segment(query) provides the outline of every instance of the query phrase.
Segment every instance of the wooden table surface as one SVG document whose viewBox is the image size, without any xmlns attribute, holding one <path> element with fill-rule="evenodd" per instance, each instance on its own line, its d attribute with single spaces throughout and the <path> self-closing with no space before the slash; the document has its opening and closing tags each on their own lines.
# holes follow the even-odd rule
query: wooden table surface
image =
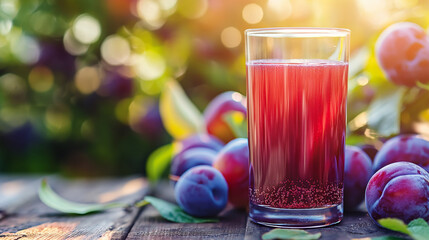
<svg viewBox="0 0 429 240">
<path fill-rule="evenodd" d="M 27 239 L 71 239 L 75 240 L 92 239 L 250 239 L 261 239 L 261 235 L 271 229 L 252 223 L 247 217 L 246 212 L 235 210 L 229 207 L 220 214 L 220 223 L 188 224 L 182 224 L 169 222 L 160 217 L 156 210 L 150 205 L 139 209 L 115 209 L 100 213 L 83 216 L 73 216 L 62 214 L 42 204 L 37 195 L 37 191 L 41 178 L 24 176 L 0 176 L 0 239 L 22 240 Z M 53 176 L 48 178 L 50 185 L 61 195 L 71 200 L 82 202 L 99 202 L 120 201 L 128 203 L 134 203 L 149 194 L 170 201 L 174 201 L 172 187 L 167 183 L 163 183 L 154 188 L 150 188 L 148 182 L 142 177 L 131 177 L 115 179 L 69 180 Z M 339 224 L 330 227 L 307 230 L 313 233 L 319 232 L 323 233 L 321 239 L 350 239 L 380 236 L 402 236 L 377 227 L 365 212 L 345 213 L 344 220 Z"/>
</svg>

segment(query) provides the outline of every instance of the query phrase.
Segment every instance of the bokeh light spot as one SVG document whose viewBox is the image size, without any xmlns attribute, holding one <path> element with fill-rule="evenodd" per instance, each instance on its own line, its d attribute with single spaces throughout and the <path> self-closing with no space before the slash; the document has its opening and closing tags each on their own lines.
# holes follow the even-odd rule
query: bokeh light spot
<svg viewBox="0 0 429 240">
<path fill-rule="evenodd" d="M 364 76 L 359 76 L 356 80 L 358 84 L 358 85 L 363 86 L 367 85 L 369 82 L 369 81 L 368 77 Z"/>
<path fill-rule="evenodd" d="M 161 8 L 158 2 L 151 0 L 140 0 L 137 5 L 137 10 L 139 17 L 147 24 L 150 29 L 154 30 L 159 28 L 164 24 L 165 20 L 163 16 Z"/>
<path fill-rule="evenodd" d="M 89 94 L 97 90 L 99 87 L 101 83 L 100 75 L 99 74 L 97 68 L 93 67 L 84 67 L 78 71 L 75 77 L 75 85 L 78 90 L 82 93 L 85 94 Z"/>
<path fill-rule="evenodd" d="M 112 65 L 118 65 L 123 64 L 127 61 L 130 56 L 131 52 L 130 46 L 127 40 L 120 36 L 116 35 L 112 35 L 112 36 L 107 37 L 104 41 L 101 46 L 101 54 L 104 60 L 108 63 Z"/>
<path fill-rule="evenodd" d="M 159 3 L 161 7 L 164 11 L 170 11 L 174 10 L 175 6 L 176 6 L 177 0 L 159 0 Z"/>
<path fill-rule="evenodd" d="M 47 109 L 45 116 L 45 123 L 48 130 L 54 135 L 65 135 L 69 133 L 71 126 L 70 114 L 70 110 L 65 106 L 60 106 L 62 107 L 51 107 Z"/>
<path fill-rule="evenodd" d="M 124 99 L 118 102 L 115 108 L 115 114 L 117 119 L 121 122 L 125 124 L 128 124 L 129 112 L 129 107 L 132 101 L 132 99 L 128 98 L 126 99 Z"/>
<path fill-rule="evenodd" d="M 37 66 L 39 67 L 35 67 L 30 71 L 28 79 L 30 87 L 34 90 L 38 92 L 45 92 L 51 89 L 53 85 L 54 79 L 53 73 L 52 72 L 49 68 L 42 66 Z"/>
<path fill-rule="evenodd" d="M 256 24 L 260 22 L 262 20 L 263 16 L 263 10 L 258 4 L 254 3 L 250 3 L 245 6 L 242 11 L 242 16 L 245 21 L 250 24 Z"/>
<path fill-rule="evenodd" d="M 0 21 L 0 33 L 1 35 L 5 35 L 9 33 L 11 31 L 12 27 L 12 21 L 8 19 L 5 19 Z"/>
<path fill-rule="evenodd" d="M 139 55 L 134 55 L 132 61 L 136 73 L 141 79 L 146 80 L 154 80 L 162 76 L 164 73 L 166 69 L 166 64 L 165 60 L 161 55 L 156 52 L 152 51 L 147 51 L 143 54 Z"/>
<path fill-rule="evenodd" d="M 80 55 L 86 52 L 87 51 L 89 46 L 78 41 L 76 39 L 73 34 L 71 30 L 70 29 L 65 32 L 63 40 L 64 48 L 65 46 L 66 51 L 73 55 Z"/>
<path fill-rule="evenodd" d="M 275 20 L 281 21 L 286 19 L 291 16 L 292 12 L 292 8 L 291 4 L 289 0 L 268 0 L 267 3 L 267 8 L 270 14 L 266 16 L 271 16 L 275 18 Z"/>
<path fill-rule="evenodd" d="M 89 44 L 94 42 L 97 41 L 100 36 L 101 32 L 101 30 L 99 22 L 93 17 L 87 14 L 83 14 L 79 16 L 78 16 L 74 22 L 73 25 L 72 30 L 75 37 L 78 41 L 85 44 Z"/>
<path fill-rule="evenodd" d="M 208 0 L 179 0 L 177 4 L 177 11 L 183 16 L 190 19 L 196 19 L 201 17 L 207 12 L 208 8 Z"/>
<path fill-rule="evenodd" d="M 135 96 L 133 100 L 129 106 L 129 111 L 128 109 L 129 115 L 129 124 L 134 131 L 138 132 L 138 130 L 136 127 L 140 121 L 141 118 L 146 114 L 147 110 L 144 97 L 140 95 L 136 96 Z"/>
<path fill-rule="evenodd" d="M 38 44 L 33 38 L 23 35 L 18 39 L 18 41 L 12 43 L 12 51 L 13 53 L 22 63 L 27 64 L 32 64 L 38 61 L 40 54 L 40 49 Z"/>
<path fill-rule="evenodd" d="M 233 27 L 228 27 L 224 29 L 221 34 L 221 41 L 224 46 L 228 48 L 234 48 L 240 45 L 242 39 L 240 31 L 237 28 Z"/>
<path fill-rule="evenodd" d="M 0 88 L 3 93 L 18 95 L 19 94 L 23 94 L 26 90 L 26 86 L 25 82 L 22 78 L 17 75 L 10 73 L 8 73 L 0 77 Z"/>
</svg>

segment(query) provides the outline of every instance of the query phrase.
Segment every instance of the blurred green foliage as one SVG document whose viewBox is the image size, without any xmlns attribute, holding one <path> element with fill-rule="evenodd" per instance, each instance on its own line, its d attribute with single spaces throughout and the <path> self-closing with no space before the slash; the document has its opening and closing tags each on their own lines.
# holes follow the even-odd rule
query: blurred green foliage
<svg viewBox="0 0 429 240">
<path fill-rule="evenodd" d="M 246 94 L 243 31 L 248 28 L 292 26 L 344 27 L 352 30 L 352 59 L 350 66 L 348 109 L 348 144 L 372 143 L 378 146 L 383 138 L 400 133 L 417 133 L 429 135 L 429 93 L 423 88 L 399 88 L 386 80 L 375 59 L 374 43 L 379 33 L 389 24 L 399 21 L 413 21 L 427 29 L 429 25 L 429 2 L 422 0 L 369 1 L 365 0 L 257 0 L 253 1 L 201 0 L 113 0 L 97 1 L 75 0 L 0 0 L 0 172 L 60 172 L 73 175 L 118 175 L 144 172 L 145 161 L 153 150 L 170 142 L 172 137 L 183 136 L 199 130 L 198 120 L 188 121 L 189 116 L 182 111 L 193 112 L 191 116 L 198 116 L 210 100 L 222 91 L 233 90 Z M 160 95 L 173 100 L 161 107 L 168 132 L 164 129 L 158 105 Z M 184 133 L 173 124 L 181 124 L 167 119 L 180 119 L 181 114 L 184 121 L 191 124 L 189 130 Z M 183 88 L 175 87 L 172 92 L 162 92 L 168 84 L 177 80 Z"/>
</svg>

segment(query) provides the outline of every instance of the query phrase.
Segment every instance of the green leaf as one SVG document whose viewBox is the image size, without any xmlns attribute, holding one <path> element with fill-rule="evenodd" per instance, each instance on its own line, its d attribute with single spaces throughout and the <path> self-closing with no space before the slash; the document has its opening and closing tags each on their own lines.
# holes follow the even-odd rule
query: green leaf
<svg viewBox="0 0 429 240">
<path fill-rule="evenodd" d="M 408 229 L 411 234 L 410 234 L 414 239 L 419 240 L 427 240 L 429 236 L 429 226 L 427 222 L 423 219 L 421 218 L 411 221 L 408 225 Z"/>
<path fill-rule="evenodd" d="M 163 146 L 162 146 L 154 151 L 148 158 L 146 166 L 148 179 L 152 182 L 159 180 L 168 169 L 170 165 L 172 157 L 173 157 L 173 144 L 168 144 Z"/>
<path fill-rule="evenodd" d="M 402 220 L 394 218 L 384 218 L 378 220 L 378 223 L 385 228 L 387 228 L 387 229 L 399 232 L 406 234 L 410 234 L 410 231 L 409 231 L 407 226 Z"/>
<path fill-rule="evenodd" d="M 400 127 L 400 117 L 402 101 L 402 98 L 406 88 L 400 87 L 393 89 L 387 89 L 384 91 L 379 91 L 380 93 L 371 103 L 368 109 L 367 115 L 368 121 L 368 126 L 379 134 L 383 136 L 388 136 L 399 133 Z"/>
<path fill-rule="evenodd" d="M 136 204 L 136 206 L 143 206 L 149 203 L 159 212 L 161 216 L 167 220 L 174 222 L 181 223 L 201 223 L 218 222 L 218 219 L 212 218 L 197 218 L 189 215 L 183 211 L 180 207 L 176 205 L 154 197 L 146 196 L 142 201 Z"/>
<path fill-rule="evenodd" d="M 182 139 L 193 134 L 203 132 L 205 128 L 203 118 L 200 112 L 187 96 L 177 81 L 173 80 L 169 80 L 165 85 L 160 97 L 160 112 L 163 123 L 168 133 L 176 139 Z"/>
<path fill-rule="evenodd" d="M 415 240 L 427 240 L 429 235 L 429 225 L 424 219 L 420 218 L 414 220 L 410 222 L 407 226 L 402 220 L 394 218 L 384 218 L 377 221 L 381 224 L 380 225 L 388 229 L 406 234 L 410 236 Z"/>
<path fill-rule="evenodd" d="M 373 240 L 404 240 L 404 238 L 397 237 L 391 236 L 383 236 L 379 237 L 373 237 L 369 239 Z M 360 238 L 363 240 L 367 240 L 368 238 Z"/>
<path fill-rule="evenodd" d="M 223 118 L 233 132 L 236 137 L 239 138 L 247 138 L 247 123 L 246 118 L 242 112 L 236 111 L 232 111 L 227 113 L 223 116 Z"/>
<path fill-rule="evenodd" d="M 61 212 L 71 214 L 77 214 L 81 215 L 103 211 L 108 209 L 126 207 L 128 204 L 118 203 L 94 204 L 90 204 L 78 203 L 72 202 L 63 198 L 54 192 L 47 182 L 47 180 L 43 178 L 38 192 L 40 200 L 45 204 L 50 207 Z"/>
<path fill-rule="evenodd" d="M 270 231 L 262 235 L 262 239 L 266 240 L 271 239 L 283 239 L 304 240 L 309 240 L 318 239 L 321 237 L 321 233 L 311 234 L 306 231 L 302 230 L 290 229 L 281 229 L 277 228 Z"/>
</svg>

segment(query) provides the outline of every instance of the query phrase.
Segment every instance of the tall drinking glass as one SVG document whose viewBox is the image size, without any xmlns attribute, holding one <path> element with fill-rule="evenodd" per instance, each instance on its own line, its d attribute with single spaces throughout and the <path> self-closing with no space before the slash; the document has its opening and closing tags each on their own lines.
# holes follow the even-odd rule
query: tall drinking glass
<svg viewBox="0 0 429 240">
<path fill-rule="evenodd" d="M 311 28 L 269 28 L 246 30 L 246 57 L 247 79 L 248 120 L 250 159 L 250 174 L 249 193 L 250 203 L 249 216 L 256 223 L 276 227 L 307 228 L 325 226 L 340 222 L 343 216 L 343 185 L 346 115 L 346 106 L 350 31 L 345 29 Z"/>
</svg>

